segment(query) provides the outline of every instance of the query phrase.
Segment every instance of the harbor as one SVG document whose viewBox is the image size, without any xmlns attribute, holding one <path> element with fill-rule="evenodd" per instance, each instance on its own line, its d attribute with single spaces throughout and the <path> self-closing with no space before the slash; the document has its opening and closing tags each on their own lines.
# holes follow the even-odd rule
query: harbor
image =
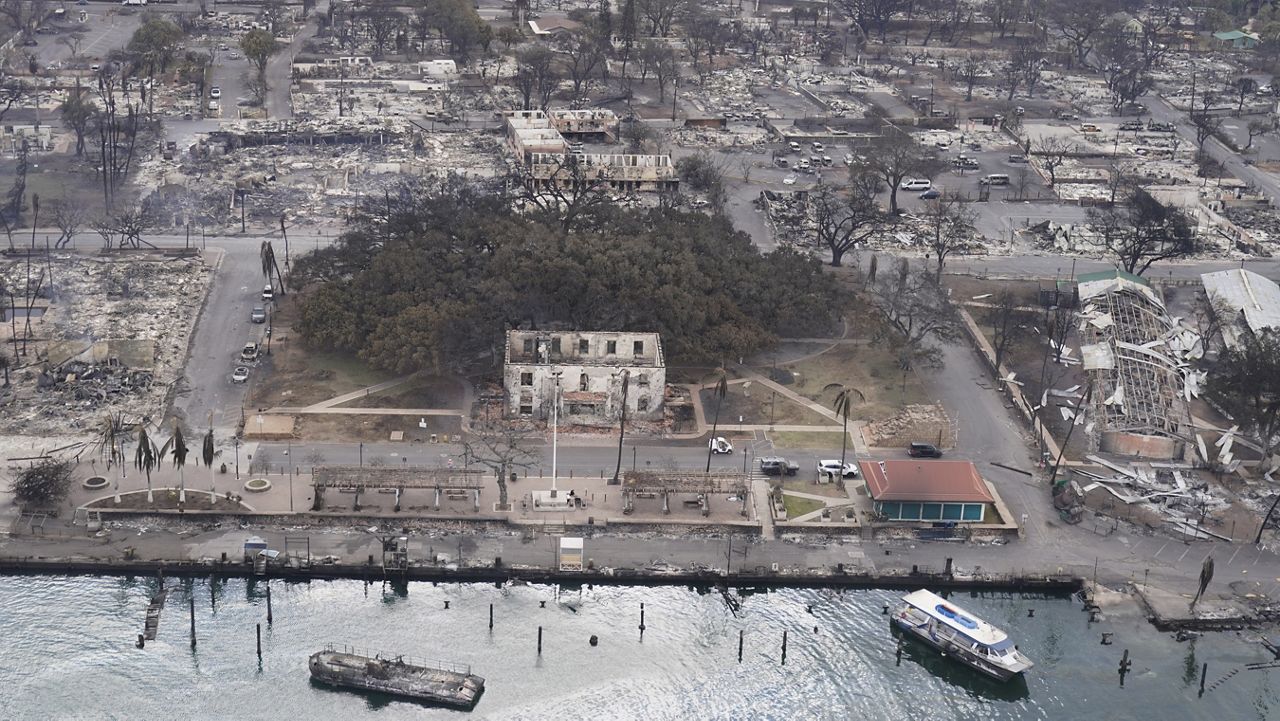
<svg viewBox="0 0 1280 721">
<path fill-rule="evenodd" d="M 468 713 L 374 693 L 354 692 L 311 682 L 307 660 L 329 640 L 464 663 L 485 679 L 485 692 L 469 716 L 484 719 L 708 719 L 979 718 L 990 719 L 1055 718 L 1270 719 L 1277 711 L 1272 654 L 1249 633 L 1208 634 L 1182 643 L 1151 628 L 1136 605 L 1104 603 L 1102 614 L 1090 614 L 1075 594 L 969 592 L 947 594 L 954 603 L 1008 632 L 1037 665 L 1022 678 L 1003 684 L 947 659 L 921 643 L 896 643 L 885 608 L 901 599 L 903 591 L 814 588 L 736 589 L 529 584 L 330 581 L 292 582 L 258 579 L 167 579 L 168 602 L 154 639 L 138 650 L 132 642 L 160 585 L 155 577 L 2 576 L 0 634 L 10 650 L 0 659 L 0 681 L 8 689 L 5 719 L 83 719 L 86 707 L 102 718 L 276 719 L 282 707 L 307 718 L 457 719 Z M 190 644 L 189 607 L 198 644 Z"/>
</svg>

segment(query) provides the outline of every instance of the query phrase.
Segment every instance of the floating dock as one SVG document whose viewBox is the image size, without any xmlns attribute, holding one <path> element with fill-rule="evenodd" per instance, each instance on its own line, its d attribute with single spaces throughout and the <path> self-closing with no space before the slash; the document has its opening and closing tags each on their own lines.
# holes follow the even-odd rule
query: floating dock
<svg viewBox="0 0 1280 721">
<path fill-rule="evenodd" d="M 329 685 L 377 692 L 465 710 L 473 709 L 484 689 L 484 679 L 470 673 L 470 666 L 428 661 L 405 656 L 369 652 L 347 647 L 340 648 L 330 645 L 311 656 L 308 664 L 312 679 Z"/>
</svg>

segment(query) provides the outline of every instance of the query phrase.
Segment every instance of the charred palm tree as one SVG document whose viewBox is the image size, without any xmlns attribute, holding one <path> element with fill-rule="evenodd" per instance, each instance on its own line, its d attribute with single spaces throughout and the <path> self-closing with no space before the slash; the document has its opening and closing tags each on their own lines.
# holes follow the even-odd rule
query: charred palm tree
<svg viewBox="0 0 1280 721">
<path fill-rule="evenodd" d="M 865 397 L 859 390 L 852 388 L 843 388 L 836 397 L 833 405 L 835 412 L 842 418 L 842 432 L 841 471 L 842 476 L 845 462 L 848 436 L 847 431 L 848 420 L 853 407 L 855 394 L 858 402 L 865 402 Z"/>
<path fill-rule="evenodd" d="M 202 453 L 202 459 L 204 463 L 209 470 L 210 476 L 210 504 L 216 503 L 216 492 L 213 467 L 215 452 L 215 445 L 212 424 L 210 426 L 203 438 Z"/>
<path fill-rule="evenodd" d="M 169 451 L 169 441 L 162 447 L 158 447 L 154 441 L 148 434 L 144 423 L 139 423 L 137 429 L 137 447 L 135 453 L 135 467 L 144 472 L 147 482 L 147 503 L 154 503 L 154 496 L 151 481 L 151 472 L 158 467 L 165 454 Z"/>
<path fill-rule="evenodd" d="M 120 415 L 107 414 L 103 418 L 98 427 L 96 435 L 96 442 L 100 454 L 106 458 L 108 471 L 113 464 L 118 466 L 118 472 L 115 481 L 115 488 L 114 501 L 117 505 L 121 502 L 120 489 L 120 481 L 123 477 L 124 469 L 124 431 Z"/>
<path fill-rule="evenodd" d="M 623 370 L 621 374 L 621 395 L 622 399 L 620 421 L 620 427 L 617 462 L 611 484 L 620 484 L 620 472 L 623 448 L 629 384 L 629 371 Z"/>
<path fill-rule="evenodd" d="M 718 369 L 718 378 L 713 393 L 716 399 L 716 405 L 711 436 L 708 443 L 706 467 L 704 472 L 709 473 L 711 463 L 712 451 L 714 447 L 718 425 L 718 419 L 723 401 L 727 394 L 727 375 L 723 369 Z"/>
<path fill-rule="evenodd" d="M 170 450 L 174 465 L 178 468 L 180 481 L 179 497 L 178 501 L 180 506 L 186 502 L 184 469 L 189 449 L 185 441 L 181 425 L 178 421 L 174 421 L 174 435 L 166 445 Z"/>
</svg>

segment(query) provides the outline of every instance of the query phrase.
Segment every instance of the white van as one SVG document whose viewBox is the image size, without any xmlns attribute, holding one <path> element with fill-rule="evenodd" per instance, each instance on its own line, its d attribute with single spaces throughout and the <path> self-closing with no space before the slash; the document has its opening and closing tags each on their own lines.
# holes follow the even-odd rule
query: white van
<svg viewBox="0 0 1280 721">
<path fill-rule="evenodd" d="M 914 191 L 922 191 L 931 189 L 932 185 L 930 180 L 926 179 L 907 178 L 900 183 L 899 188 L 903 190 Z"/>
<path fill-rule="evenodd" d="M 980 182 L 982 185 L 1001 186 L 1006 186 L 1010 184 L 1010 179 L 1008 175 L 1004 174 L 989 174 L 981 179 Z"/>
<path fill-rule="evenodd" d="M 148 4 L 148 0 L 122 0 L 121 5 L 124 6 L 144 6 Z"/>
</svg>

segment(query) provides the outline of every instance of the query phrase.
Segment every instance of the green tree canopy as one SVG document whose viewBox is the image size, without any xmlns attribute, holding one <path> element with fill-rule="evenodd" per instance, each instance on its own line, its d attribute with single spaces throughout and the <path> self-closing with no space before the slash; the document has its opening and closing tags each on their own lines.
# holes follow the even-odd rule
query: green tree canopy
<svg viewBox="0 0 1280 721">
<path fill-rule="evenodd" d="M 659 331 L 670 363 L 713 363 L 750 354 L 770 345 L 778 335 L 810 335 L 828 330 L 839 314 L 840 297 L 834 281 L 822 272 L 819 261 L 789 249 L 760 254 L 745 234 L 734 231 L 726 219 L 660 209 L 632 211 L 605 205 L 591 208 L 567 234 L 556 218 L 513 212 L 503 197 L 457 180 L 435 185 L 405 184 L 395 193 L 365 204 L 336 245 L 309 254 L 294 265 L 294 282 L 303 286 L 300 329 L 309 345 L 354 351 L 376 366 L 400 372 L 464 368 L 497 356 L 506 329 L 561 325 L 583 330 Z"/>
</svg>

